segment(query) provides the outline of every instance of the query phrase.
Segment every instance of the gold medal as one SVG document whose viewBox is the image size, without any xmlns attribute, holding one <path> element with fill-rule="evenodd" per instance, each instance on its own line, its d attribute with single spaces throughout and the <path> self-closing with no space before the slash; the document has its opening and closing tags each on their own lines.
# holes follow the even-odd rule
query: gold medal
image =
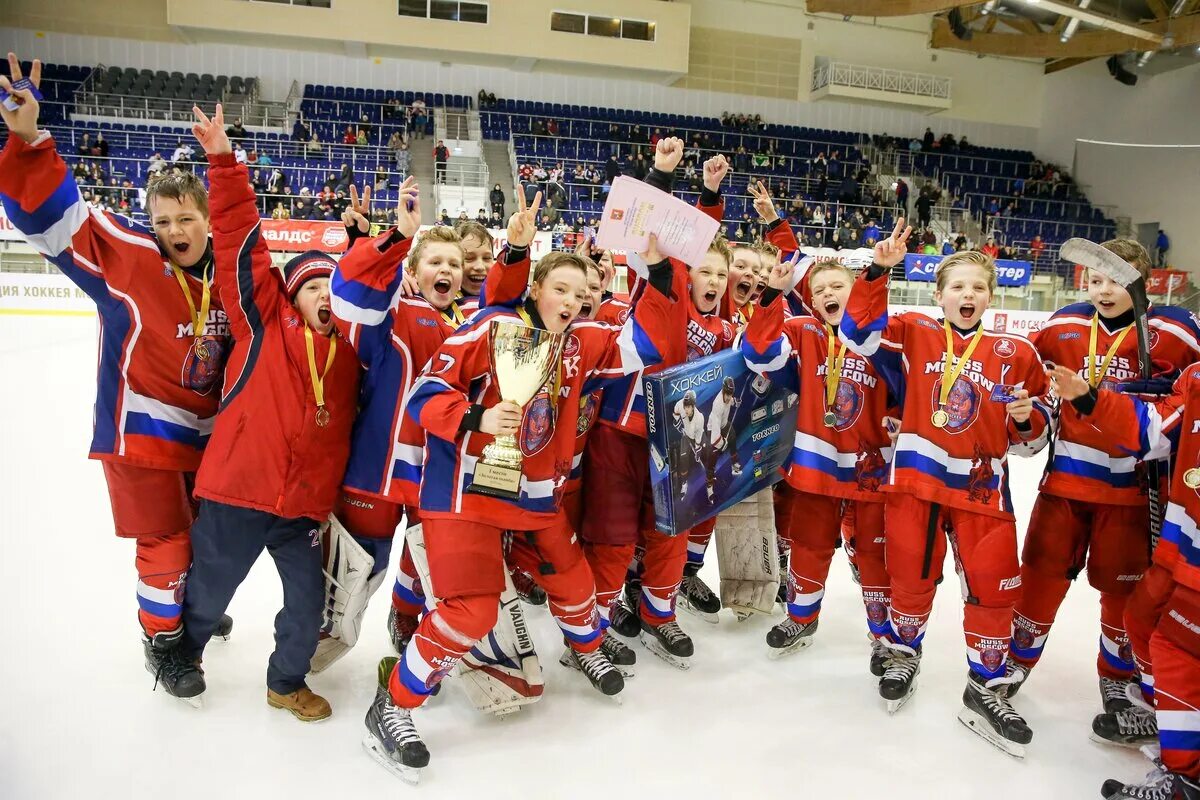
<svg viewBox="0 0 1200 800">
<path fill-rule="evenodd" d="M 835 413 L 831 411 L 827 411 L 824 415 L 823 421 L 825 426 L 832 428 L 836 426 L 836 417 Z"/>
<path fill-rule="evenodd" d="M 847 343 L 841 342 L 840 351 L 835 351 L 837 336 L 832 326 L 826 325 L 827 350 L 825 384 L 825 401 L 826 411 L 823 418 L 825 426 L 832 428 L 836 426 L 836 415 L 831 409 L 835 403 L 843 369 Z"/>
<path fill-rule="evenodd" d="M 329 424 L 330 418 L 330 414 L 323 404 L 317 408 L 315 418 L 316 424 L 320 427 L 324 428 Z"/>
<path fill-rule="evenodd" d="M 324 382 L 334 362 L 336 353 L 336 337 L 329 335 L 329 351 L 324 369 L 320 376 L 317 374 L 313 334 L 311 329 L 305 322 L 305 343 L 311 383 L 317 408 L 315 419 L 317 426 L 323 428 L 329 424 L 331 413 L 326 409 L 324 399 Z"/>
<path fill-rule="evenodd" d="M 955 363 L 954 356 L 954 349 L 952 329 L 949 321 L 944 321 L 943 325 L 946 339 L 946 345 L 944 353 L 943 370 L 940 381 L 938 409 L 931 414 L 931 421 L 934 426 L 940 429 L 945 428 L 951 419 L 945 409 L 952 387 L 964 370 L 981 339 L 983 334 L 982 324 L 977 328 L 970 342 L 961 357 Z"/>
<path fill-rule="evenodd" d="M 1194 489 L 1200 488 L 1200 467 L 1194 467 L 1189 469 L 1184 473 L 1183 480 L 1184 484 L 1189 488 Z"/>
<path fill-rule="evenodd" d="M 943 409 L 940 408 L 935 410 L 931 416 L 931 422 L 936 428 L 943 429 L 949 422 L 950 418 L 948 413 Z"/>
<path fill-rule="evenodd" d="M 211 263 L 204 268 L 201 280 L 202 285 L 201 300 L 201 308 L 197 310 L 183 271 L 177 266 L 172 263 L 171 268 L 182 291 L 189 308 L 192 325 L 192 332 L 195 343 L 195 353 L 197 358 L 202 361 L 208 360 L 209 352 L 202 339 L 204 334 L 211 301 L 211 283 L 209 273 Z"/>
</svg>

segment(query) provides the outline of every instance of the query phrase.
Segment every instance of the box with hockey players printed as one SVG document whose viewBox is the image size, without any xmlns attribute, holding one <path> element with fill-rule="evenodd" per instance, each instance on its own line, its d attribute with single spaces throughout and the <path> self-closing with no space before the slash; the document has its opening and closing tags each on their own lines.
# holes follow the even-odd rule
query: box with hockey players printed
<svg viewBox="0 0 1200 800">
<path fill-rule="evenodd" d="M 782 370 L 777 378 L 755 375 L 748 367 L 737 348 L 679 365 L 645 377 L 646 416 L 651 459 L 650 469 L 657 529 L 673 536 L 709 519 L 753 493 L 776 482 L 781 476 L 779 470 L 791 453 L 796 430 L 797 398 L 794 370 Z"/>
</svg>

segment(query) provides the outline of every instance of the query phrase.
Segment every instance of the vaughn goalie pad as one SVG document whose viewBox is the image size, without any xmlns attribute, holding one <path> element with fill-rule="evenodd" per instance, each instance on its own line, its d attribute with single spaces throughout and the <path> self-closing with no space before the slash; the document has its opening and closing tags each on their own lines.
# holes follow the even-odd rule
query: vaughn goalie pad
<svg viewBox="0 0 1200 800">
<path fill-rule="evenodd" d="M 506 587 L 501 595 L 497 623 L 491 632 L 473 646 L 457 666 L 454 674 L 462 679 L 461 684 L 478 711 L 503 716 L 516 712 L 523 706 L 540 700 L 544 686 L 542 670 L 518 595 L 506 570 Z M 407 539 L 414 564 L 426 590 L 426 604 L 428 611 L 437 606 L 436 589 L 430 578 L 421 526 L 408 528 Z"/>
<path fill-rule="evenodd" d="M 780 570 L 772 490 L 768 487 L 743 500 L 720 514 L 715 528 L 720 576 L 720 592 L 722 605 L 731 609 L 741 617 L 754 613 L 773 613 L 780 581 Z"/>
<path fill-rule="evenodd" d="M 374 559 L 353 538 L 336 517 L 332 515 L 323 531 L 326 556 L 323 571 L 325 582 L 325 604 L 321 638 L 310 664 L 310 672 L 320 672 L 345 655 L 357 642 L 369 598 L 385 579 L 386 569 L 370 579 Z"/>
</svg>

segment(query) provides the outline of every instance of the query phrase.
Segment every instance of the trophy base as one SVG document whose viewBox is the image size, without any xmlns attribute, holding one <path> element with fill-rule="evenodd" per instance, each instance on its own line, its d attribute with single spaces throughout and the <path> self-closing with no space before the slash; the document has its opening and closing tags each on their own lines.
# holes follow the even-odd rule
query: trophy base
<svg viewBox="0 0 1200 800">
<path fill-rule="evenodd" d="M 476 462 L 472 483 L 466 490 L 468 493 L 479 494 L 514 501 L 518 500 L 522 473 L 520 468 L 516 468 L 491 464 L 482 461 Z"/>
</svg>

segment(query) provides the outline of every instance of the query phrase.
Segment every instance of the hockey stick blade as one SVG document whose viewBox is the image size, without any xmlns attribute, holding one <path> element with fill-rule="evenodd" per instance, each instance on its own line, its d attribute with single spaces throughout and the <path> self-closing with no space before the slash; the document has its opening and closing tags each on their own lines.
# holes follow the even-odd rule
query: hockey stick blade
<svg viewBox="0 0 1200 800">
<path fill-rule="evenodd" d="M 1080 238 L 1073 238 L 1064 242 L 1060 247 L 1059 255 L 1062 260 L 1077 264 L 1106 276 L 1123 286 L 1127 287 L 1134 283 L 1141 275 L 1136 268 L 1112 252 L 1093 242 Z"/>
</svg>

